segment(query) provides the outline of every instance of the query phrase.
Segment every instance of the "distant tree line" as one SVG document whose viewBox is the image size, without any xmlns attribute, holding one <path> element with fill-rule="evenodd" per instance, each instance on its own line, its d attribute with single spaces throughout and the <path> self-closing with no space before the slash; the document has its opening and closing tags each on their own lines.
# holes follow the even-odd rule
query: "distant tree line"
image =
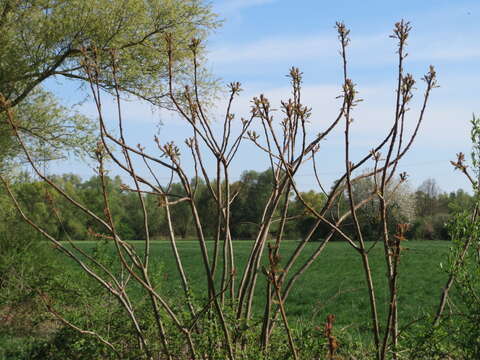
<svg viewBox="0 0 480 360">
<path fill-rule="evenodd" d="M 467 207 L 473 202 L 472 196 L 463 190 L 447 193 L 440 190 L 434 179 L 428 179 L 415 191 L 404 185 L 396 187 L 390 203 L 390 214 L 389 225 L 394 229 L 397 223 L 409 223 L 409 239 L 448 240 L 446 224 L 454 212 Z M 100 226 L 89 218 L 82 215 L 80 210 L 72 206 L 56 193 L 46 188 L 43 183 L 24 174 L 14 183 L 14 189 L 20 202 L 32 218 L 63 240 L 92 240 L 104 237 Z M 259 172 L 250 170 L 243 173 L 240 178 L 232 187 L 236 195 L 231 208 L 231 228 L 233 239 L 251 239 L 257 229 L 265 203 L 268 199 L 268 190 L 272 185 L 272 178 L 270 170 Z M 112 178 L 108 177 L 106 184 L 110 208 L 117 221 L 117 231 L 122 238 L 133 240 L 146 238 L 143 223 L 143 214 L 136 194 L 123 184 L 120 176 Z M 104 217 L 104 202 L 100 179 L 96 176 L 84 181 L 78 176 L 73 174 L 54 175 L 52 178 L 80 203 L 87 204 L 98 215 Z M 285 230 L 286 239 L 294 239 L 303 238 L 316 220 L 304 207 L 293 192 L 289 197 L 288 220 Z M 157 196 L 146 193 L 144 197 L 149 216 L 149 226 L 150 236 L 157 239 L 167 238 L 168 232 L 162 199 Z M 200 207 L 199 212 L 208 237 L 214 238 L 216 229 L 216 206 L 206 186 L 202 181 L 198 181 L 196 195 Z M 187 203 L 183 201 L 171 207 L 171 215 L 175 220 L 175 231 L 177 236 L 184 239 L 195 238 L 195 231 L 191 213 Z M 358 213 L 358 217 L 365 226 L 365 235 L 368 240 L 375 240 L 379 237 L 380 220 L 375 209 L 379 201 L 374 195 Z M 19 220 L 12 206 L 8 204 L 6 194 L 0 192 L 0 202 L 4 210 L 0 216 L 0 230 L 5 231 L 19 229 Z M 354 191 L 358 201 L 367 199 L 372 190 L 372 180 L 364 180 L 355 184 Z M 326 197 L 323 193 L 311 190 L 302 194 L 303 198 L 316 208 L 321 209 Z M 348 209 L 346 194 L 342 194 L 328 215 L 330 219 L 335 219 Z M 318 227 L 312 239 L 319 240 L 330 230 L 327 225 Z M 169 192 L 179 198 L 183 196 L 181 184 L 173 183 Z M 342 227 L 343 231 L 354 234 L 353 223 L 347 219 Z M 23 231 L 30 231 L 22 225 Z M 277 229 L 273 225 L 272 234 Z"/>
</svg>

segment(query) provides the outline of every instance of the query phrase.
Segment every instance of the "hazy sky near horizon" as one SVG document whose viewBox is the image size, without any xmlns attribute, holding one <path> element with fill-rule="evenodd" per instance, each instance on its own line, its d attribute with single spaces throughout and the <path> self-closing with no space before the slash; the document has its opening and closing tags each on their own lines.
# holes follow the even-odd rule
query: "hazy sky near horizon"
<svg viewBox="0 0 480 360">
<path fill-rule="evenodd" d="M 411 187 L 415 188 L 427 178 L 434 177 L 441 189 L 447 191 L 469 187 L 461 174 L 453 171 L 449 162 L 459 152 L 470 153 L 469 122 L 474 112 L 480 114 L 479 88 L 480 80 L 480 2 L 476 1 L 372 1 L 258 0 L 217 0 L 212 2 L 214 10 L 224 19 L 224 25 L 208 38 L 207 49 L 208 69 L 225 84 L 234 81 L 240 81 L 244 90 L 234 107 L 240 116 L 248 113 L 250 98 L 265 93 L 274 105 L 290 96 L 289 81 L 285 76 L 291 66 L 299 67 L 304 74 L 303 102 L 314 110 L 309 129 L 311 137 L 326 128 L 338 111 L 342 74 L 335 23 L 342 20 L 350 29 L 351 44 L 349 51 L 350 76 L 357 85 L 360 97 L 364 100 L 354 111 L 352 147 L 354 162 L 380 140 L 392 123 L 394 114 L 396 73 L 396 42 L 389 38 L 395 22 L 404 19 L 411 22 L 413 29 L 410 35 L 405 70 L 413 74 L 417 81 L 415 97 L 420 101 L 425 85 L 420 79 L 431 64 L 436 68 L 440 87 L 433 92 L 420 133 L 410 153 L 404 158 L 399 170 L 409 172 Z M 173 116 L 153 110 L 147 105 L 137 100 L 124 104 L 126 126 L 133 144 L 151 142 L 152 134 L 158 131 L 162 140 L 175 139 L 178 143 L 186 136 L 181 125 Z M 343 171 L 343 127 L 328 138 L 319 157 L 319 172 L 327 187 Z M 265 170 L 268 159 L 246 144 L 232 170 L 235 179 L 246 169 Z M 83 99 L 73 85 L 50 80 L 47 86 L 68 104 L 73 104 Z M 50 166 L 50 172 L 76 172 L 88 177 L 87 169 L 72 160 Z M 310 166 L 299 173 L 298 182 L 302 189 L 317 189 Z M 88 100 L 78 108 L 87 115 L 95 116 L 93 104 Z M 413 124 L 419 111 L 419 102 L 413 101 L 408 122 Z M 160 119 L 163 124 L 158 130 L 157 125 Z"/>
</svg>

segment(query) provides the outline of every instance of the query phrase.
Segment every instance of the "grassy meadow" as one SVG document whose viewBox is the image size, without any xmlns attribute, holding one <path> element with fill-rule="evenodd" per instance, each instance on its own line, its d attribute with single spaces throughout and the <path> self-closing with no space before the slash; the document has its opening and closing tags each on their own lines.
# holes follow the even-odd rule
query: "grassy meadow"
<svg viewBox="0 0 480 360">
<path fill-rule="evenodd" d="M 337 327 L 349 327 L 349 332 L 361 334 L 368 330 L 370 325 L 370 313 L 364 275 L 359 255 L 346 243 L 332 242 L 326 248 L 323 253 L 300 278 L 295 285 L 286 303 L 286 308 L 292 322 L 299 321 L 308 321 L 315 325 L 323 325 L 327 314 L 335 314 Z M 435 311 L 439 298 L 441 289 L 446 279 L 446 274 L 439 265 L 447 261 L 450 243 L 446 241 L 409 241 L 404 244 L 406 249 L 403 253 L 400 266 L 399 291 L 399 316 L 403 324 Z M 151 258 L 161 273 L 160 280 L 160 292 L 171 299 L 180 299 L 183 295 L 174 259 L 168 241 L 152 242 Z M 178 248 L 194 294 L 200 298 L 205 292 L 206 280 L 203 271 L 203 266 L 198 245 L 195 241 L 178 241 Z M 376 287 L 376 293 L 379 300 L 378 306 L 381 318 L 385 316 L 388 309 L 388 297 L 382 243 L 378 243 L 370 252 L 370 261 Z M 234 245 L 237 263 L 241 268 L 245 264 L 252 242 L 248 241 L 235 241 Z M 263 310 L 263 304 L 265 277 L 261 273 L 255 301 L 255 310 L 259 315 Z M 281 249 L 282 260 L 286 261 L 297 245 L 297 241 L 285 241 Z M 309 243 L 297 263 L 301 265 L 320 243 Z M 96 245 L 92 242 L 77 242 L 85 250 L 93 250 Z M 143 242 L 133 242 L 140 252 L 143 247 Z M 209 251 L 213 250 L 213 242 L 209 242 Z"/>
<path fill-rule="evenodd" d="M 295 328 L 323 328 L 327 314 L 336 314 L 335 326 L 336 330 L 343 329 L 345 334 L 364 343 L 370 343 L 370 311 L 363 271 L 359 256 L 347 243 L 333 242 L 328 244 L 321 256 L 297 282 L 285 304 L 291 326 Z M 447 262 L 450 243 L 446 241 L 408 241 L 401 260 L 399 284 L 399 309 L 400 327 L 434 311 L 447 276 L 439 264 Z M 29 343 L 42 339 L 48 341 L 59 326 L 41 319 L 37 323 L 28 302 L 15 309 L 16 320 L 0 324 L 0 359 L 23 359 L 29 357 L 19 354 L 28 353 Z M 92 282 L 70 259 L 43 248 L 36 256 L 52 264 L 54 283 L 71 290 L 71 294 L 65 292 L 68 304 L 77 301 L 74 294 L 79 293 L 95 302 L 100 296 L 100 287 L 87 285 Z M 151 243 L 151 275 L 155 277 L 159 293 L 173 305 L 182 304 L 184 300 L 179 278 L 169 242 L 165 241 L 156 241 Z M 196 241 L 178 241 L 178 246 L 194 297 L 204 298 L 206 284 L 200 252 Z M 370 261 L 375 282 L 379 313 L 383 325 L 386 314 L 388 299 L 382 244 L 378 243 L 370 252 Z M 116 262 L 114 246 L 110 243 L 79 241 L 74 244 L 88 252 L 97 252 L 104 260 Z M 236 260 L 240 267 L 245 265 L 252 241 L 234 241 Z M 261 273 L 253 309 L 257 315 L 262 315 L 264 302 L 265 276 Z M 282 258 L 285 262 L 297 245 L 297 241 L 284 241 L 281 250 Z M 299 266 L 320 243 L 308 243 L 299 262 Z M 132 242 L 141 254 L 144 242 Z M 48 292 L 49 285 L 43 285 L 43 279 L 37 286 L 46 287 Z M 209 250 L 213 251 L 213 242 L 208 242 Z"/>
</svg>

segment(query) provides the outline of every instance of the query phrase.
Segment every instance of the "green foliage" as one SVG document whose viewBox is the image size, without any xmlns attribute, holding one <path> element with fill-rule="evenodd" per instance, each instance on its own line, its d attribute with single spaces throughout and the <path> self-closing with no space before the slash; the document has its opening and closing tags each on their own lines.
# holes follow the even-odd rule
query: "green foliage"
<svg viewBox="0 0 480 360">
<path fill-rule="evenodd" d="M 28 358 L 34 360 L 46 359 L 59 360 L 68 359 L 77 360 L 85 359 L 89 360 L 104 359 L 115 359 L 116 357 L 99 341 L 95 339 L 88 339 L 77 331 L 71 328 L 66 327 L 62 328 L 54 334 L 53 338 L 42 342 L 37 342 L 28 353 Z"/>
<path fill-rule="evenodd" d="M 22 206 L 30 217 L 62 240 L 70 239 L 79 240 L 93 239 L 91 234 L 105 235 L 105 229 L 94 220 L 83 216 L 81 211 L 69 203 L 54 190 L 47 190 L 45 184 L 34 180 L 24 174 L 19 174 L 13 183 L 13 188 Z M 416 239 L 441 240 L 450 239 L 445 225 L 452 214 L 471 205 L 474 197 L 461 190 L 447 194 L 441 194 L 429 200 L 435 202 L 432 206 L 435 210 L 432 214 L 412 213 L 415 207 L 419 208 L 427 195 L 417 191 L 415 198 L 401 189 L 396 199 L 389 204 L 389 225 L 393 232 L 397 223 L 408 223 L 412 224 L 408 237 Z M 268 199 L 271 182 L 270 171 L 260 173 L 253 171 L 244 174 L 241 179 L 233 184 L 234 191 L 240 190 L 232 205 L 231 214 L 231 228 L 235 239 L 248 239 L 254 235 L 262 215 L 262 207 Z M 144 239 L 143 215 L 138 196 L 135 192 L 125 190 L 120 177 L 111 178 L 106 176 L 106 187 L 110 208 L 117 225 L 117 231 L 122 238 L 128 240 L 137 240 Z M 95 176 L 85 181 L 73 174 L 57 175 L 50 178 L 75 199 L 89 208 L 103 219 L 105 206 L 100 178 Z M 316 220 L 297 198 L 289 198 L 288 218 L 292 220 L 287 222 L 285 228 L 285 239 L 297 239 L 306 236 Z M 199 181 L 195 195 L 202 224 L 207 237 L 212 238 L 216 235 L 217 220 L 215 203 L 205 183 Z M 168 238 L 168 229 L 165 218 L 165 210 L 158 196 L 148 194 L 143 196 L 149 216 L 149 229 L 151 238 L 160 239 Z M 170 207 L 176 235 L 183 239 L 196 237 L 191 210 L 187 201 L 182 201 Z M 357 215 L 361 221 L 366 239 L 371 240 L 378 239 L 378 228 L 380 221 L 378 214 L 378 199 L 374 197 L 358 211 Z M 317 210 L 321 209 L 326 200 L 325 195 L 312 190 L 301 194 L 303 198 Z M 337 205 L 327 215 L 332 219 L 337 219 L 339 215 L 348 210 L 346 200 L 343 193 L 337 201 Z M 181 184 L 173 183 L 170 190 L 172 202 L 186 195 Z M 358 202 L 368 196 L 370 187 L 356 185 L 355 195 Z M 311 239 L 314 241 L 322 239 L 329 231 L 328 225 L 320 225 Z M 343 226 L 345 232 L 349 233 L 354 231 L 351 223 L 347 220 Z M 6 213 L 0 216 L 0 223 L 10 221 Z M 279 222 L 272 224 L 271 234 L 275 234 Z M 13 211 L 8 199 L 4 197 L 3 202 Z"/>
<path fill-rule="evenodd" d="M 478 325 L 480 321 L 480 260 L 478 256 L 480 248 L 480 220 L 472 221 L 472 212 L 465 210 L 455 215 L 448 225 L 448 229 L 452 240 L 452 244 L 449 259 L 445 266 L 446 273 L 454 276 L 454 296 L 450 295 L 448 309 L 437 326 L 432 325 L 433 319 L 428 317 L 411 329 L 408 334 L 405 345 L 409 352 L 412 359 L 443 359 L 447 358 L 462 359 L 476 359 L 480 357 L 480 329 Z M 466 241 L 472 241 L 466 255 L 460 263 L 458 261 L 465 248 Z"/>
<path fill-rule="evenodd" d="M 472 148 L 471 155 L 472 167 L 477 179 L 480 178 L 480 117 L 476 117 L 473 114 L 471 122 L 471 138 Z M 479 185 L 477 180 L 473 185 L 475 191 L 479 192 L 480 190 L 478 187 Z"/>
<path fill-rule="evenodd" d="M 50 93 L 38 86 L 14 110 L 14 120 L 23 141 L 33 157 L 39 162 L 49 161 L 65 157 L 68 154 L 84 157 L 92 151 L 95 142 L 94 137 L 95 127 L 90 119 L 59 104 L 58 100 Z M 6 113 L 0 113 L 0 142 L 3 146 L 0 155 L 0 167 L 8 165 L 4 162 L 15 160 L 25 161 L 25 157 L 19 143 L 12 139 L 10 126 L 7 122 Z"/>
<path fill-rule="evenodd" d="M 307 209 L 305 209 L 300 199 L 296 198 L 290 202 L 288 216 L 294 219 L 294 221 L 287 222 L 285 230 L 286 237 L 290 239 L 303 238 L 307 235 L 310 230 L 317 220 Z M 318 193 L 312 190 L 301 193 L 302 198 L 314 209 L 319 212 L 326 201 L 326 196 L 322 193 Z M 328 228 L 326 227 L 319 227 L 311 237 L 311 241 L 318 241 L 328 232 Z"/>
<path fill-rule="evenodd" d="M 200 0 L 130 0 L 120 1 L 98 0 L 87 1 L 81 0 L 53 1 L 47 0 L 0 0 L 0 46 L 2 50 L 0 57 L 0 93 L 15 109 L 14 114 L 18 129 L 36 160 L 52 160 L 71 152 L 81 153 L 92 148 L 93 125 L 89 119 L 58 104 L 57 100 L 40 85 L 47 79 L 53 77 L 63 77 L 67 79 L 89 80 L 82 66 L 84 56 L 95 56 L 101 69 L 100 87 L 113 92 L 114 84 L 111 68 L 113 54 L 115 54 L 116 77 L 120 89 L 123 93 L 137 96 L 159 106 L 170 106 L 166 93 L 167 61 L 165 46 L 165 34 L 173 34 L 175 47 L 175 82 L 181 85 L 187 78 L 191 68 L 189 45 L 192 38 L 202 39 L 219 24 L 209 5 Z M 19 144 L 12 138 L 11 129 L 2 108 L 0 115 L 0 169 L 7 167 L 6 161 L 14 159 L 20 154 Z M 200 87 L 212 89 L 214 83 L 206 73 L 200 70 Z"/>
<path fill-rule="evenodd" d="M 59 258 L 44 242 L 39 242 L 38 235 L 19 220 L 16 227 L 0 235 L 0 359 L 30 359 L 30 350 L 35 347 L 37 343 L 46 340 L 55 330 L 56 326 L 46 319 L 43 304 L 39 301 L 37 290 L 49 283 L 54 276 L 61 270 Z M 11 234 L 8 238 L 4 234 Z"/>
<path fill-rule="evenodd" d="M 418 217 L 415 221 L 411 230 L 411 236 L 416 239 L 435 240 L 444 240 L 450 238 L 446 225 L 450 218 L 449 214 L 441 213 L 423 217 Z"/>
<path fill-rule="evenodd" d="M 45 183 L 34 180 L 24 174 L 12 183 L 12 188 L 20 204 L 28 216 L 61 240 L 84 240 L 92 238 L 100 238 L 106 234 L 104 228 L 92 219 L 84 217 L 82 211 L 67 201 L 58 193 L 54 190 L 48 189 Z M 122 192 L 121 187 L 122 183 L 119 177 L 112 178 L 106 177 L 106 188 L 110 207 L 115 220 L 118 224 L 118 232 L 121 237 L 129 240 L 145 238 L 145 232 L 143 228 L 143 215 L 137 194 L 130 192 Z M 86 181 L 82 181 L 77 175 L 65 174 L 61 176 L 51 176 L 50 178 L 68 194 L 81 203 L 87 206 L 101 218 L 105 217 L 104 210 L 105 206 L 103 198 L 101 182 L 98 177 L 93 177 Z M 148 195 L 145 199 L 151 218 L 151 236 L 166 236 L 163 215 L 163 210 L 154 197 Z M 4 195 L 0 199 L 5 205 L 6 212 L 0 215 L 0 226 L 8 226 L 13 229 L 19 222 L 29 230 L 28 234 L 34 233 L 27 224 L 23 225 L 8 197 Z M 6 237 L 9 232 L 4 232 Z M 39 238 L 35 233 L 34 237 Z"/>
<path fill-rule="evenodd" d="M 5 194 L 0 190 L 0 207 L 2 211 L 0 215 L 0 303 L 8 303 L 9 299 L 18 295 L 25 286 L 23 282 L 32 275 L 43 266 L 48 269 L 47 264 L 37 264 L 36 262 L 43 253 L 43 246 L 39 245 L 40 235 L 21 219 Z M 18 284 L 13 287 L 12 284 Z"/>
<path fill-rule="evenodd" d="M 361 226 L 364 239 L 370 241 L 378 241 L 381 237 L 382 220 L 380 214 L 380 201 L 377 193 L 375 189 L 379 186 L 380 179 L 375 180 L 370 177 L 366 177 L 360 179 L 352 184 L 352 193 L 355 204 L 363 204 L 357 211 L 357 217 Z M 410 224 L 416 220 L 415 211 L 416 205 L 415 198 L 410 189 L 409 184 L 399 178 L 397 178 L 388 183 L 385 190 L 385 197 L 387 201 L 387 225 L 390 233 L 395 233 L 398 224 Z M 341 226 L 343 232 L 354 238 L 356 233 L 354 222 L 349 219 L 350 206 L 348 192 L 345 190 L 336 197 L 335 204 L 328 212 L 330 219 L 336 222 L 341 217 L 347 213 L 348 217 Z M 343 240 L 338 234 L 333 238 Z M 325 227 L 326 231 L 330 230 L 326 225 Z"/>
<path fill-rule="evenodd" d="M 232 230 L 232 236 L 236 238 L 247 239 L 254 237 L 260 225 L 259 222 L 262 217 L 262 213 L 265 205 L 270 195 L 273 184 L 273 177 L 270 169 L 260 173 L 255 171 L 246 171 L 242 173 L 238 185 L 240 192 L 232 205 L 232 224 L 237 224 Z"/>
<path fill-rule="evenodd" d="M 116 51 L 118 75 L 122 90 L 137 94 L 147 99 L 159 102 L 164 92 L 162 84 L 165 79 L 165 69 L 166 57 L 158 56 L 165 53 L 164 34 L 169 33 L 174 34 L 178 65 L 179 76 L 182 76 L 182 67 L 191 37 L 204 38 L 208 32 L 218 24 L 208 5 L 198 0 L 131 0 L 119 1 L 95 0 L 86 2 L 82 0 L 54 1 L 46 0 L 30 0 L 24 1 L 2 0 L 3 11 L 0 23 L 0 45 L 3 50 L 0 56 L 0 77 L 2 81 L 0 92 L 8 99 L 16 103 L 21 101 L 34 87 L 50 76 L 60 75 L 70 78 L 84 79 L 85 75 L 80 65 L 82 51 L 92 52 L 96 47 L 101 68 L 110 66 L 111 49 Z M 112 77 L 106 73 L 101 85 L 108 89 L 112 87 Z"/>
<path fill-rule="evenodd" d="M 474 207 L 475 197 L 460 189 L 454 192 L 444 193 L 438 188 L 434 179 L 428 179 L 420 185 L 415 194 L 415 216 L 408 236 L 416 239 L 439 240 L 450 240 L 450 235 L 447 225 L 452 216 L 466 209 Z"/>
<path fill-rule="evenodd" d="M 480 358 L 480 299 L 480 220 L 478 214 L 480 203 L 480 193 L 477 180 L 480 174 L 480 119 L 474 117 L 472 121 L 471 140 L 473 145 L 471 155 L 472 166 L 475 174 L 475 180 L 470 174 L 464 162 L 464 154 L 458 154 L 458 162 L 452 162 L 456 169 L 461 170 L 470 180 L 475 193 L 463 207 L 459 206 L 457 202 L 451 202 L 448 207 L 455 212 L 447 227 L 452 243 L 449 260 L 445 269 L 453 286 L 448 298 L 448 311 L 444 311 L 441 317 L 437 318 L 435 322 L 430 319 L 418 325 L 411 333 L 409 351 L 412 359 L 421 359 L 425 358 L 438 359 L 452 358 L 457 359 L 475 359 Z M 464 193 L 457 193 L 458 198 L 464 198 Z M 456 296 L 451 296 L 453 291 Z"/>
<path fill-rule="evenodd" d="M 464 350 L 465 358 L 480 358 L 480 329 L 478 325 L 480 322 L 480 221 L 477 216 L 472 222 L 472 213 L 466 211 L 457 215 L 450 225 L 450 232 L 453 240 L 452 259 L 449 271 L 455 275 L 455 289 L 458 295 L 454 304 L 460 309 L 460 313 L 453 315 L 442 324 L 448 329 L 454 327 L 458 328 L 456 334 L 450 338 L 450 342 L 454 343 L 457 347 Z M 465 256 L 459 265 L 455 261 L 464 250 L 466 241 L 470 241 L 470 245 Z"/>
</svg>

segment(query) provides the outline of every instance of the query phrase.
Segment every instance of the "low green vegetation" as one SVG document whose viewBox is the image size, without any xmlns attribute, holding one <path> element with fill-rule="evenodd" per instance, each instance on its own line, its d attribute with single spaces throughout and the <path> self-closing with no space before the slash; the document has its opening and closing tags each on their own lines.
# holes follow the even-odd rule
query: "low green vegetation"
<svg viewBox="0 0 480 360">
<path fill-rule="evenodd" d="M 64 257 L 56 253 L 46 244 L 28 260 L 32 265 L 24 270 L 32 283 L 25 285 L 25 289 L 31 287 L 32 292 L 27 291 L 23 297 L 24 302 L 16 305 L 16 310 L 11 312 L 11 316 L 17 317 L 16 326 L 12 326 L 13 318 L 1 327 L 0 343 L 5 359 L 28 358 L 34 354 L 39 359 L 53 342 L 59 342 L 58 335 L 72 346 L 79 346 L 76 342 L 82 340 L 84 345 L 93 343 L 91 338 L 82 338 L 45 313 L 45 307 L 38 297 L 39 290 L 56 298 L 58 309 L 82 323 L 92 322 L 92 317 L 87 321 L 82 310 L 76 308 L 88 305 L 89 312 L 95 313 L 96 322 L 101 323 L 108 314 L 103 307 L 106 300 L 101 291 L 77 266 Z M 370 325 L 368 298 L 360 260 L 347 243 L 333 242 L 328 245 L 322 257 L 302 276 L 285 304 L 293 328 L 300 333 L 308 330 L 323 340 L 323 329 L 328 313 L 336 316 L 335 329 L 338 334 L 345 334 L 367 347 L 371 340 L 369 335 Z M 407 241 L 401 263 L 401 275 L 399 281 L 399 296 L 400 328 L 415 321 L 434 314 L 447 274 L 442 268 L 448 261 L 448 255 L 451 243 L 444 241 Z M 157 241 L 152 244 L 152 268 L 156 270 L 157 287 L 160 293 L 173 302 L 177 299 L 183 301 L 180 280 L 168 241 Z M 205 296 L 206 283 L 197 241 L 179 241 L 178 246 L 191 284 L 194 297 L 200 298 Z M 372 244 L 371 262 L 379 303 L 379 315 L 384 318 L 388 309 L 388 289 L 383 275 L 385 271 L 382 244 Z M 115 252 L 113 245 L 100 241 L 82 241 L 74 244 L 89 252 L 113 261 Z M 236 241 L 234 243 L 239 265 L 244 266 L 252 241 Z M 297 245 L 297 241 L 286 241 L 280 252 L 283 259 L 287 259 Z M 259 317 L 263 309 L 263 294 L 256 294 L 254 310 Z M 305 261 L 307 256 L 320 242 L 311 242 L 307 246 L 301 260 Z M 261 276 L 262 283 L 257 292 L 261 292 L 265 284 L 265 277 Z M 4 304 L 1 315 L 7 319 L 7 309 Z M 132 242 L 141 253 L 141 243 Z M 210 241 L 209 250 L 214 246 Z"/>
<path fill-rule="evenodd" d="M 335 314 L 339 326 L 348 326 L 359 330 L 369 326 L 368 300 L 364 283 L 364 276 L 359 258 L 349 245 L 343 242 L 333 242 L 328 245 L 324 253 L 300 279 L 287 301 L 287 310 L 294 320 L 311 322 L 318 325 L 324 325 L 326 314 Z M 406 249 L 401 264 L 401 273 L 399 285 L 401 319 L 406 323 L 434 311 L 447 276 L 442 267 L 448 260 L 448 254 L 451 244 L 445 241 L 410 241 L 405 245 Z M 152 245 L 152 260 L 158 263 L 160 267 L 162 293 L 171 294 L 174 299 L 176 292 L 181 293 L 180 280 L 171 251 L 169 242 L 157 242 Z M 178 248 L 194 292 L 198 296 L 204 296 L 206 289 L 206 279 L 201 267 L 203 266 L 198 245 L 196 241 L 178 241 Z M 385 300 L 379 304 L 379 309 L 383 317 L 387 308 L 387 285 L 383 277 L 385 271 L 382 244 L 375 245 L 371 252 L 372 270 L 376 279 L 377 292 L 380 298 Z M 239 265 L 244 266 L 252 244 L 252 241 L 235 241 L 234 245 Z M 287 259 L 297 245 L 297 241 L 286 241 L 280 252 L 283 259 Z M 308 244 L 298 263 L 303 263 L 319 243 L 315 242 Z M 91 251 L 97 246 L 92 242 L 76 242 L 84 249 Z M 256 311 L 260 313 L 263 309 L 263 303 L 257 302 Z M 258 296 L 257 301 L 263 300 L 263 296 Z M 213 241 L 208 248 L 213 250 Z M 142 252 L 140 243 L 137 251 Z M 258 292 L 262 291 L 261 285 Z"/>
</svg>

